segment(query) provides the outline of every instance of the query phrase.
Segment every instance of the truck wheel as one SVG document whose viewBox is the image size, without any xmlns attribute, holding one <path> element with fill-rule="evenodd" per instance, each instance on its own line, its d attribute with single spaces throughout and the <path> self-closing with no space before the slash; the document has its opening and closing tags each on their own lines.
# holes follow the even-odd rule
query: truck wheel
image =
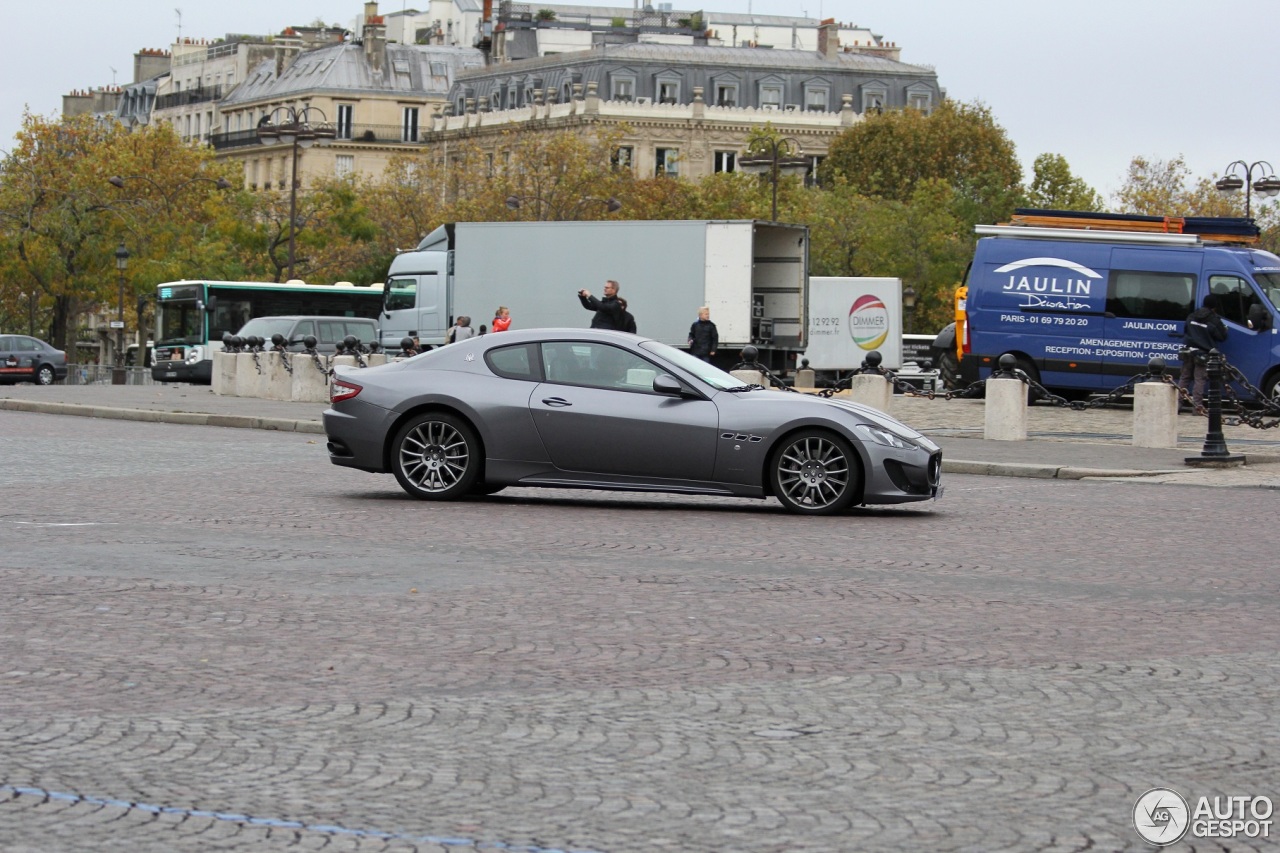
<svg viewBox="0 0 1280 853">
<path fill-rule="evenodd" d="M 456 500 L 470 493 L 476 483 L 482 463 L 479 442 L 471 428 L 458 417 L 444 413 L 430 413 L 413 418 L 399 430 L 392 444 L 394 474 L 404 490 L 413 497 L 425 500 Z"/>
<path fill-rule="evenodd" d="M 774 452 L 769 463 L 769 474 L 774 494 L 786 509 L 794 513 L 810 515 L 829 515 L 843 511 L 853 503 L 861 489 L 861 469 L 856 453 L 844 439 L 828 431 L 813 429 L 799 432 L 786 439 Z"/>
<path fill-rule="evenodd" d="M 945 389 L 950 390 L 956 390 L 962 387 L 959 361 L 954 351 L 947 350 L 943 352 L 938 359 L 939 374 Z"/>
</svg>

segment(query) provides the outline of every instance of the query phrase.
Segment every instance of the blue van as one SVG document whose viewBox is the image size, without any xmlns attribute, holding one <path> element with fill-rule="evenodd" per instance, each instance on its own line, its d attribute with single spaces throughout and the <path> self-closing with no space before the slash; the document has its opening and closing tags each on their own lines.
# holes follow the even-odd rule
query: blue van
<svg viewBox="0 0 1280 853">
<path fill-rule="evenodd" d="M 1229 363 L 1272 398 L 1280 391 L 1280 338 L 1277 334 L 1277 309 L 1280 304 L 1280 258 L 1268 252 L 1237 245 L 1217 244 L 1198 235 L 1004 225 L 977 227 L 980 238 L 967 276 L 961 370 L 964 382 L 988 377 L 1004 353 L 1015 355 L 1019 367 L 1052 391 L 1107 392 L 1146 370 L 1151 357 L 1161 356 L 1172 371 L 1177 372 L 1184 320 L 1210 292 L 1218 295 L 1229 338 L 1219 346 Z"/>
</svg>

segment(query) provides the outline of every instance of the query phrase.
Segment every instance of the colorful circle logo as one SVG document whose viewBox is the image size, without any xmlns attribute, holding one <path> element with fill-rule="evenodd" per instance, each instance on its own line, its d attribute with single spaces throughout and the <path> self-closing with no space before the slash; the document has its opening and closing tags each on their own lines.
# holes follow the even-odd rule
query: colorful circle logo
<svg viewBox="0 0 1280 853">
<path fill-rule="evenodd" d="M 880 348 L 887 339 L 889 332 L 889 315 L 885 304 L 876 296 L 866 294 L 855 300 L 850 309 L 848 319 L 850 335 L 853 341 L 861 348 L 868 351 Z"/>
</svg>

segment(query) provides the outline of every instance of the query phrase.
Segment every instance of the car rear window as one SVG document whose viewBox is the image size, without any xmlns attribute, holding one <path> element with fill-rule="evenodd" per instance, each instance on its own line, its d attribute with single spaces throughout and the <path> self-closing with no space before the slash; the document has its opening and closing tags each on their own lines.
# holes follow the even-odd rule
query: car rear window
<svg viewBox="0 0 1280 853">
<path fill-rule="evenodd" d="M 492 371 L 499 376 L 506 378 L 534 381 L 540 379 L 536 356 L 536 345 L 532 344 L 502 347 L 489 350 L 485 356 L 486 362 Z"/>
</svg>

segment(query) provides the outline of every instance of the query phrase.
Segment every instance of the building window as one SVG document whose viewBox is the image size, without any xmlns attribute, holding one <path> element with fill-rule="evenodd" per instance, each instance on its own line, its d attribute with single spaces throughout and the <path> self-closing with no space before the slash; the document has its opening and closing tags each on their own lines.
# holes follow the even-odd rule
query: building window
<svg viewBox="0 0 1280 853">
<path fill-rule="evenodd" d="M 617 170 L 631 170 L 633 167 L 634 149 L 630 146 L 621 146 L 615 149 L 612 158 L 612 166 Z"/>
<path fill-rule="evenodd" d="M 715 88 L 715 105 L 723 107 L 737 107 L 737 96 L 738 88 L 736 84 L 717 84 Z"/>
<path fill-rule="evenodd" d="M 760 107 L 766 109 L 781 109 L 783 90 L 781 85 L 762 85 L 760 89 Z"/>
<path fill-rule="evenodd" d="M 862 113 L 882 113 L 887 103 L 887 90 L 878 89 L 864 89 L 862 95 Z"/>
<path fill-rule="evenodd" d="M 805 94 L 805 111 L 821 111 L 826 112 L 829 108 L 829 89 L 822 87 L 806 87 Z"/>
<path fill-rule="evenodd" d="M 931 104 L 931 99 L 928 93 L 917 93 L 909 93 L 907 104 L 908 108 L 925 112 L 929 111 Z"/>
<path fill-rule="evenodd" d="M 633 78 L 614 78 L 611 82 L 611 99 L 617 101 L 633 101 L 635 96 L 635 82 Z"/>
<path fill-rule="evenodd" d="M 419 114 L 419 109 L 416 107 L 405 107 L 403 110 L 402 129 L 402 142 L 418 142 Z"/>
<path fill-rule="evenodd" d="M 655 175 L 661 177 L 677 177 L 679 153 L 677 148 L 657 148 L 655 160 Z"/>
<path fill-rule="evenodd" d="M 340 154 L 335 156 L 335 176 L 340 178 L 351 175 L 354 171 L 354 155 L 346 155 Z"/>
<path fill-rule="evenodd" d="M 713 171 L 717 173 L 724 172 L 732 172 L 736 171 L 736 151 L 714 151 Z"/>
<path fill-rule="evenodd" d="M 350 104 L 340 104 L 337 106 L 336 121 L 336 138 L 341 139 L 351 139 L 353 131 L 353 116 L 354 106 Z"/>
<path fill-rule="evenodd" d="M 673 81 L 659 81 L 658 86 L 658 99 L 660 103 L 667 104 L 675 104 L 679 102 L 679 82 Z"/>
</svg>

